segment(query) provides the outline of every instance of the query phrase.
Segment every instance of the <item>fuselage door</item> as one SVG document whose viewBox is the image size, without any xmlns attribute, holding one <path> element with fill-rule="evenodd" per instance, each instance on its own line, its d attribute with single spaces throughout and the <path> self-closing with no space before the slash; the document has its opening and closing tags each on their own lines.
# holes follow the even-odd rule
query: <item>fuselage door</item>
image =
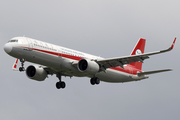
<svg viewBox="0 0 180 120">
<path fill-rule="evenodd" d="M 60 57 L 61 59 L 62 55 L 62 51 L 60 47 L 58 47 L 58 57 Z"/>
<path fill-rule="evenodd" d="M 28 43 L 28 48 L 29 50 L 33 50 L 33 44 L 31 40 L 32 39 L 27 38 L 26 39 Z"/>
</svg>

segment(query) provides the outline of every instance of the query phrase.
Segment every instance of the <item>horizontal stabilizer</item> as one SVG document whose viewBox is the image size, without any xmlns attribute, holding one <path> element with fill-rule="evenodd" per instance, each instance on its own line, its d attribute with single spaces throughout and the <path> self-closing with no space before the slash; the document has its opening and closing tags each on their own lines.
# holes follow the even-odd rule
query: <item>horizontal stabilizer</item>
<svg viewBox="0 0 180 120">
<path fill-rule="evenodd" d="M 146 72 L 137 73 L 138 76 L 148 75 L 151 74 L 160 73 L 161 72 L 172 71 L 172 69 L 165 69 L 163 70 L 150 71 Z"/>
</svg>

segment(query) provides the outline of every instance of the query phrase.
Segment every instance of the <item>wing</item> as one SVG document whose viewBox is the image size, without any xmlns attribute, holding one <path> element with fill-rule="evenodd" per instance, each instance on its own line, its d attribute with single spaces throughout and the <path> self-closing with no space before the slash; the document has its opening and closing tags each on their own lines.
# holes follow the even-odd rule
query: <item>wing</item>
<svg viewBox="0 0 180 120">
<path fill-rule="evenodd" d="M 57 70 L 55 70 L 49 67 L 45 66 L 41 67 L 46 71 L 48 75 L 50 75 L 57 74 L 55 75 L 60 74 L 62 76 L 66 76 L 73 77 L 69 75 L 64 73 L 65 72 L 60 72 Z"/>
<path fill-rule="evenodd" d="M 107 68 L 121 66 L 123 69 L 123 65 L 132 63 L 137 62 L 143 62 L 144 60 L 149 58 L 149 56 L 162 53 L 167 52 L 173 49 L 176 39 L 177 38 L 175 38 L 172 45 L 167 49 L 159 51 L 158 51 L 147 53 L 142 54 L 138 55 L 133 55 L 121 57 L 107 59 L 99 60 L 96 61 L 102 68 L 107 69 Z"/>
</svg>

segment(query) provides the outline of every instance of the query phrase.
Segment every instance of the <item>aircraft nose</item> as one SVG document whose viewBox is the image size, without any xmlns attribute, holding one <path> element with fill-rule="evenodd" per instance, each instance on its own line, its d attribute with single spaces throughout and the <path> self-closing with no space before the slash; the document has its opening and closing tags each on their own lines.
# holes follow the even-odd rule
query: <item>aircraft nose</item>
<svg viewBox="0 0 180 120">
<path fill-rule="evenodd" d="M 7 42 L 4 46 L 4 50 L 6 53 L 10 53 L 12 49 L 12 45 L 8 43 Z"/>
</svg>

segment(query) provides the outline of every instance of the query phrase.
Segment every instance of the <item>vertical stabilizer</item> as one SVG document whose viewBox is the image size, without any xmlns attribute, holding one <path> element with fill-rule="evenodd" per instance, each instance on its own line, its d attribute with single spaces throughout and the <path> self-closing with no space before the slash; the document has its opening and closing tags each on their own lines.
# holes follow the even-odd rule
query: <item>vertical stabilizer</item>
<svg viewBox="0 0 180 120">
<path fill-rule="evenodd" d="M 140 38 L 138 42 L 134 48 L 131 54 L 132 55 L 136 55 L 143 54 L 144 53 L 145 45 L 146 40 L 142 38 Z M 142 68 L 142 62 L 137 62 L 129 64 L 133 66 L 136 68 L 141 70 Z"/>
</svg>

